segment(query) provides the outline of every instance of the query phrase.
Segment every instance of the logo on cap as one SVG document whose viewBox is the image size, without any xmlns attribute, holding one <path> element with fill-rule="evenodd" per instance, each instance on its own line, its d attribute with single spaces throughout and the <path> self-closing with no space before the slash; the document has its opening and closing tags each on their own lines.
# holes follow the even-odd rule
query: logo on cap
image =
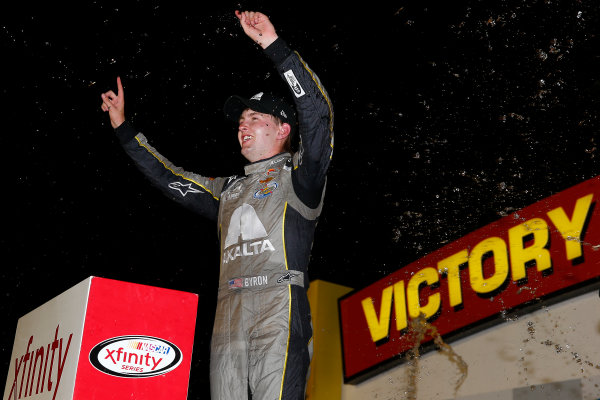
<svg viewBox="0 0 600 400">
<path fill-rule="evenodd" d="M 261 93 L 258 93 L 253 96 L 252 96 L 250 100 L 255 100 L 260 101 L 264 93 L 263 92 L 259 92 Z"/>
</svg>

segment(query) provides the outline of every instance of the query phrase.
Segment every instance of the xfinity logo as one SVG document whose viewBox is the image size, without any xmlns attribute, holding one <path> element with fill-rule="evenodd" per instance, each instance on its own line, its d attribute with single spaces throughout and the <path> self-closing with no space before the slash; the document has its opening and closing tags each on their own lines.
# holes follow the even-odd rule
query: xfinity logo
<svg viewBox="0 0 600 400">
<path fill-rule="evenodd" d="M 222 259 L 224 264 L 234 260 L 238 257 L 243 256 L 248 256 L 260 254 L 266 251 L 276 251 L 269 239 L 265 239 L 268 235 L 255 210 L 251 205 L 245 203 L 233 212 L 231 217 L 224 244 L 225 251 Z M 242 243 L 240 245 L 240 235 Z"/>
<path fill-rule="evenodd" d="M 62 376 L 68 356 L 72 359 L 73 352 L 69 353 L 70 346 L 74 333 L 61 332 L 59 337 L 59 325 L 57 325 L 53 340 L 46 343 L 35 340 L 33 334 L 29 339 L 26 348 L 23 353 L 17 356 L 14 361 L 14 377 L 9 376 L 5 391 L 9 393 L 5 399 L 18 399 L 30 397 L 51 399 L 56 400 Z M 10 379 L 14 380 L 8 391 Z M 45 392 L 49 393 L 43 396 Z"/>
<path fill-rule="evenodd" d="M 150 377 L 165 374 L 177 368 L 182 360 L 182 354 L 179 348 L 173 344 L 163 339 L 147 336 L 136 335 L 115 337 L 104 341 L 94 346 L 89 355 L 90 363 L 101 372 L 118 377 L 127 377 L 131 378 Z"/>
</svg>

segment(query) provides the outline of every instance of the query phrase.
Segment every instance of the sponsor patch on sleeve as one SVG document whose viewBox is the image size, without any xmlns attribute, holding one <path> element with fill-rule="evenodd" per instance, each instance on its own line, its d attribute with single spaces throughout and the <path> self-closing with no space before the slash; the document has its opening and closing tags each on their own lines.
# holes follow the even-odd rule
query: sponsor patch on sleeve
<svg viewBox="0 0 600 400">
<path fill-rule="evenodd" d="M 305 93 L 303 89 L 294 74 L 292 70 L 284 71 L 284 75 L 295 96 L 298 98 L 304 95 Z"/>
</svg>

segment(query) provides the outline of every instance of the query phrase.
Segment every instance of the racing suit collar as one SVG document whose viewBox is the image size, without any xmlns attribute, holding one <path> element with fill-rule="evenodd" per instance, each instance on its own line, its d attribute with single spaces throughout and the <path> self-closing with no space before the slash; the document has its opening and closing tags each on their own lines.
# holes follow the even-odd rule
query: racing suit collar
<svg viewBox="0 0 600 400">
<path fill-rule="evenodd" d="M 271 167 L 285 163 L 292 155 L 288 152 L 283 152 L 269 158 L 257 161 L 247 164 L 244 168 L 246 176 L 250 175 L 254 173 L 258 173 L 262 172 Z"/>
</svg>

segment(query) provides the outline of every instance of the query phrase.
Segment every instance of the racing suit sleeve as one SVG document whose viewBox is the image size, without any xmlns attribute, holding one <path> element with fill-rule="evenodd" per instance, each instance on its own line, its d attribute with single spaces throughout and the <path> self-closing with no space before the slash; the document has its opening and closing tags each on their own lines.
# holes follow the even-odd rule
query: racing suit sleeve
<svg viewBox="0 0 600 400">
<path fill-rule="evenodd" d="M 280 75 L 288 84 L 293 95 L 298 115 L 298 129 L 300 136 L 299 150 L 294 156 L 294 169 L 292 175 L 292 180 L 295 192 L 303 203 L 312 208 L 316 208 L 321 200 L 326 180 L 327 171 L 331 161 L 333 150 L 333 109 L 329 96 L 317 76 L 308 66 L 297 52 L 293 52 L 282 39 L 279 38 L 264 50 L 275 65 Z"/>
<path fill-rule="evenodd" d="M 136 131 L 131 124 L 126 121 L 115 129 L 118 138 L 125 151 L 132 159 L 140 171 L 157 187 L 168 197 L 176 201 L 185 207 L 207 218 L 216 221 L 218 216 L 219 198 L 221 190 L 227 178 L 210 178 L 186 171 L 174 165 L 151 146 L 144 135 Z"/>
</svg>

